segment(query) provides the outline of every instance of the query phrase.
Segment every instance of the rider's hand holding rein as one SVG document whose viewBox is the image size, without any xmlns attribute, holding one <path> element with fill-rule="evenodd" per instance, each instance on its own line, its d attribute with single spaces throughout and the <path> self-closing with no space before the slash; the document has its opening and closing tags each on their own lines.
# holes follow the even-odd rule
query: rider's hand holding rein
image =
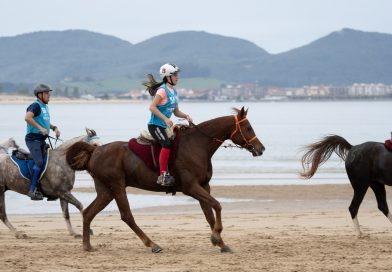
<svg viewBox="0 0 392 272">
<path fill-rule="evenodd" d="M 188 115 L 182 112 L 177 108 L 179 107 L 177 107 L 174 112 L 174 115 L 177 117 L 186 119 L 189 123 L 193 122 L 192 118 Z"/>
<path fill-rule="evenodd" d="M 50 125 L 50 128 L 55 132 L 56 138 L 59 138 L 60 136 L 60 130 L 56 127 L 58 126 Z"/>
</svg>

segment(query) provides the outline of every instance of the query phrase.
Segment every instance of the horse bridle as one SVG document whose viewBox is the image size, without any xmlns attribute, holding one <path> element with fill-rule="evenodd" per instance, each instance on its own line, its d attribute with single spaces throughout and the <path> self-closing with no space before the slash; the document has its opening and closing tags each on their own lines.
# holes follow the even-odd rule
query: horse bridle
<svg viewBox="0 0 392 272">
<path fill-rule="evenodd" d="M 235 134 L 239 132 L 240 133 L 243 140 L 244 140 L 245 144 L 239 146 L 242 148 L 246 148 L 244 149 L 250 150 L 254 149 L 254 146 L 250 143 L 253 141 L 258 137 L 256 135 L 249 140 L 248 141 L 242 131 L 240 124 L 241 123 L 244 121 L 248 120 L 247 119 L 246 117 L 240 120 L 239 121 L 237 115 L 234 116 L 235 120 L 236 126 L 235 130 L 231 133 L 230 140 L 232 140 L 232 142 L 234 142 L 233 139 L 232 139 Z"/>
<path fill-rule="evenodd" d="M 247 119 L 246 117 L 240 120 L 239 121 L 237 115 L 234 115 L 235 121 L 235 130 L 231 133 L 230 138 L 235 145 L 229 145 L 223 147 L 233 147 L 244 148 L 250 151 L 254 149 L 254 146 L 250 143 L 253 141 L 258 137 L 256 135 L 249 140 L 247 140 L 242 131 L 241 126 L 240 124 Z M 205 133 L 199 128 L 194 123 L 190 122 L 191 125 L 197 129 L 200 133 L 209 138 L 220 144 L 224 143 L 224 141 L 217 138 L 213 137 L 210 136 Z M 241 145 L 235 144 L 232 138 L 238 132 L 240 133 L 243 140 L 244 140 L 245 144 Z"/>
</svg>

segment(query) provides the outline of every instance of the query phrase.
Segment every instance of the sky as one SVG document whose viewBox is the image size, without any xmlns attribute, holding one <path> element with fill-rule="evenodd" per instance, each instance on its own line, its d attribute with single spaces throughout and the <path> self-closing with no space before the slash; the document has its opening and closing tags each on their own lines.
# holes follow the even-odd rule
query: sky
<svg viewBox="0 0 392 272">
<path fill-rule="evenodd" d="M 379 32 L 392 34 L 392 0 L 386 0 L 236 0 L 199 0 L 195 1 L 179 0 L 161 1 L 149 0 L 0 0 L 0 38 L 38 31 L 80 29 L 92 31 L 117 37 L 135 44 L 162 34 L 180 31 L 205 31 L 209 33 L 244 39 L 251 42 L 273 54 L 282 52 L 308 44 L 313 41 L 343 28 L 350 28 L 363 31 Z"/>
</svg>

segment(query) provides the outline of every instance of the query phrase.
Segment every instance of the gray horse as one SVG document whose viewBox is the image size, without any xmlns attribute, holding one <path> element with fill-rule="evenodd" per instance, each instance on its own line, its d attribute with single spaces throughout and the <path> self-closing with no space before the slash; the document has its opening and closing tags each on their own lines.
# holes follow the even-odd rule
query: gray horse
<svg viewBox="0 0 392 272">
<path fill-rule="evenodd" d="M 0 154 L 7 154 L 10 147 L 16 149 L 20 147 L 16 144 L 15 139 L 11 137 L 11 138 L 5 140 L 1 140 L 0 143 Z"/>
<path fill-rule="evenodd" d="M 49 158 L 46 171 L 39 182 L 43 193 L 49 199 L 54 200 L 59 198 L 61 207 L 67 226 L 69 233 L 75 237 L 80 237 L 80 235 L 75 233 L 72 227 L 69 216 L 68 203 L 73 204 L 82 214 L 83 208 L 82 204 L 71 194 L 75 179 L 75 171 L 70 168 L 67 163 L 65 157 L 65 153 L 68 147 L 79 141 L 83 141 L 95 146 L 102 145 L 95 131 L 86 128 L 87 135 L 80 136 L 64 142 L 58 147 L 49 151 Z M 17 238 L 26 238 L 26 234 L 16 230 L 8 220 L 5 207 L 5 191 L 10 190 L 26 195 L 28 193 L 30 182 L 21 176 L 18 168 L 11 160 L 9 154 L 0 154 L 0 218 L 7 227 L 14 233 Z"/>
</svg>

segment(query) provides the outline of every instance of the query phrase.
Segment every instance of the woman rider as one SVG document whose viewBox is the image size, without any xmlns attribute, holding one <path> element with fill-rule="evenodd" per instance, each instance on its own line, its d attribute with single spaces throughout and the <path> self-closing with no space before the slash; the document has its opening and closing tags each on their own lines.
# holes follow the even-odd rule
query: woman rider
<svg viewBox="0 0 392 272">
<path fill-rule="evenodd" d="M 181 111 L 178 106 L 178 98 L 176 89 L 173 87 L 178 83 L 180 68 L 174 64 L 165 64 L 160 67 L 159 73 L 162 80 L 161 82 L 157 82 L 151 73 L 147 75 L 148 81 L 142 84 L 147 87 L 147 91 L 154 97 L 152 102 L 149 107 L 151 113 L 151 117 L 148 123 L 148 129 L 153 138 L 162 146 L 159 157 L 160 175 L 158 178 L 157 183 L 163 186 L 172 186 L 174 183 L 174 178 L 168 173 L 168 160 L 171 152 L 172 144 L 167 134 L 165 129 L 174 125 L 170 118 L 173 113 L 176 117 L 185 118 L 188 122 L 192 122 L 191 117 Z"/>
</svg>

